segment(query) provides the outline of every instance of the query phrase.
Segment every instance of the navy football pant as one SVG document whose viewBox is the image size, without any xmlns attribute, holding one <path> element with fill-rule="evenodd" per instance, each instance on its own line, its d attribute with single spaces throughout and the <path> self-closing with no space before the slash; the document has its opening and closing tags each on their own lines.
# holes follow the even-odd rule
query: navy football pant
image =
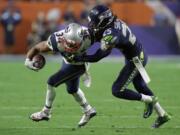
<svg viewBox="0 0 180 135">
<path fill-rule="evenodd" d="M 124 99 L 133 100 L 141 100 L 141 95 L 140 93 L 147 95 L 153 96 L 153 92 L 148 88 L 147 84 L 146 84 L 132 61 L 126 61 L 126 63 L 125 65 L 119 74 L 119 75 L 113 84 L 112 89 L 112 94 L 116 97 Z M 131 82 L 132 82 L 135 88 L 138 92 L 131 90 L 127 88 L 128 86 Z M 143 62 L 144 67 L 145 66 L 147 61 L 147 57 Z"/>
<path fill-rule="evenodd" d="M 66 84 L 67 92 L 70 94 L 76 93 L 79 87 L 79 79 L 81 75 L 85 72 L 85 67 L 84 63 L 83 65 L 75 65 L 67 64 L 63 61 L 61 69 L 57 72 L 51 76 L 49 78 L 47 83 L 50 85 L 54 87 L 57 87 L 63 83 L 65 83 Z"/>
</svg>

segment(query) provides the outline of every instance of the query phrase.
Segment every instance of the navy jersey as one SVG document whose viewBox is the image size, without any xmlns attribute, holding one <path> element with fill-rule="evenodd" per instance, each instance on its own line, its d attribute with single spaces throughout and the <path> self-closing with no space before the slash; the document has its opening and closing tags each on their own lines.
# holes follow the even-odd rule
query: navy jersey
<svg viewBox="0 0 180 135">
<path fill-rule="evenodd" d="M 144 54 L 143 49 L 141 43 L 137 40 L 135 36 L 131 31 L 127 25 L 123 22 L 121 20 L 117 19 L 113 24 L 102 33 L 103 34 L 97 37 L 95 36 L 94 38 L 96 42 L 101 42 L 101 48 L 97 50 L 95 54 L 91 55 L 85 55 L 82 57 L 77 57 L 74 59 L 78 61 L 91 62 L 96 62 L 103 58 L 107 56 L 111 53 L 111 49 L 109 49 L 105 51 L 103 51 L 103 47 L 106 46 L 111 46 L 111 48 L 115 48 L 121 51 L 127 60 L 132 60 L 133 57 L 137 56 L 141 59 L 144 59 Z"/>
<path fill-rule="evenodd" d="M 122 52 L 126 59 L 131 59 L 136 56 L 139 56 L 141 54 L 142 50 L 142 46 L 136 38 L 134 34 L 131 31 L 127 25 L 123 22 L 117 19 L 114 23 L 114 25 L 113 26 L 109 28 L 104 31 L 103 36 L 101 39 L 101 46 L 103 46 L 103 44 L 110 45 L 111 45 L 115 48 L 120 50 Z"/>
</svg>

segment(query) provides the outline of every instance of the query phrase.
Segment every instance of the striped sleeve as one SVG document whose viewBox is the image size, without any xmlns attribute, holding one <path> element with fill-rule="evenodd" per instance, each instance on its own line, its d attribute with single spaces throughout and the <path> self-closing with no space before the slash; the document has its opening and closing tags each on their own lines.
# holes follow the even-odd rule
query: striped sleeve
<svg viewBox="0 0 180 135">
<path fill-rule="evenodd" d="M 57 43 L 55 34 L 51 34 L 53 35 L 50 35 L 47 41 L 47 44 L 50 49 L 55 52 L 58 52 L 59 51 L 57 47 Z"/>
</svg>

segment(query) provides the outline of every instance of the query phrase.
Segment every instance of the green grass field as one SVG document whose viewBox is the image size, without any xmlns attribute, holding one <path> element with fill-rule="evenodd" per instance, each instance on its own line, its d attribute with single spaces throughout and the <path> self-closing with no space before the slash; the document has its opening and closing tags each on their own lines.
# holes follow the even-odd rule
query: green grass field
<svg viewBox="0 0 180 135">
<path fill-rule="evenodd" d="M 155 113 L 148 119 L 142 119 L 142 113 L 144 108 L 144 104 L 137 102 L 131 102 L 117 99 L 111 95 L 111 85 L 119 72 L 123 64 L 122 62 L 108 62 L 92 64 L 90 69 L 92 76 L 92 88 L 85 88 L 81 82 L 81 87 L 85 93 L 90 103 L 96 108 L 98 115 L 94 118 L 84 127 L 80 129 L 76 128 L 79 120 L 82 114 L 81 110 L 77 103 L 73 101 L 72 96 L 67 94 L 64 85 L 61 85 L 57 90 L 57 95 L 54 106 L 52 119 L 47 122 L 33 122 L 27 117 L 32 113 L 40 110 L 44 104 L 44 100 L 46 91 L 46 79 L 59 68 L 59 63 L 49 62 L 44 69 L 39 72 L 33 72 L 24 67 L 23 62 L 0 62 L 0 135 L 143 135 L 180 135 L 180 63 L 178 59 L 174 60 L 166 60 L 150 61 L 147 69 L 152 80 L 150 86 L 159 98 L 160 102 L 165 109 L 173 115 L 172 120 L 159 129 L 152 129 L 150 128 L 156 117 Z"/>
</svg>

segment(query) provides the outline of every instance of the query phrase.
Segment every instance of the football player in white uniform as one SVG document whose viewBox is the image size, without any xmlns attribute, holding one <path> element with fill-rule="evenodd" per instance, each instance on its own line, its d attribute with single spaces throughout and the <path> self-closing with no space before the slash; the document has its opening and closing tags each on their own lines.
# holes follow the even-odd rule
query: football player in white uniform
<svg viewBox="0 0 180 135">
<path fill-rule="evenodd" d="M 96 111 L 87 101 L 83 92 L 79 87 L 79 80 L 80 76 L 84 74 L 86 75 L 85 84 L 89 87 L 91 82 L 87 72 L 87 63 L 83 62 L 75 62 L 71 61 L 72 58 L 77 55 L 82 55 L 91 44 L 91 42 L 90 35 L 87 28 L 75 23 L 73 23 L 68 25 L 65 29 L 54 33 L 49 37 L 47 41 L 40 42 L 28 51 L 26 60 L 25 61 L 25 66 L 33 70 L 38 70 L 37 68 L 33 66 L 33 57 L 39 53 L 52 51 L 58 53 L 60 53 L 63 57 L 63 62 L 61 67 L 59 71 L 58 71 L 54 74 L 50 76 L 47 82 L 47 92 L 46 96 L 45 105 L 41 111 L 32 114 L 30 117 L 33 121 L 37 121 L 48 120 L 51 118 L 51 111 L 54 99 L 55 99 L 56 92 L 55 88 L 64 83 L 66 84 L 68 93 L 73 95 L 75 101 L 79 103 L 79 104 L 82 108 L 84 113 L 80 121 L 79 120 L 78 126 L 83 126 L 88 123 L 88 122 L 92 117 L 96 115 Z"/>
</svg>

